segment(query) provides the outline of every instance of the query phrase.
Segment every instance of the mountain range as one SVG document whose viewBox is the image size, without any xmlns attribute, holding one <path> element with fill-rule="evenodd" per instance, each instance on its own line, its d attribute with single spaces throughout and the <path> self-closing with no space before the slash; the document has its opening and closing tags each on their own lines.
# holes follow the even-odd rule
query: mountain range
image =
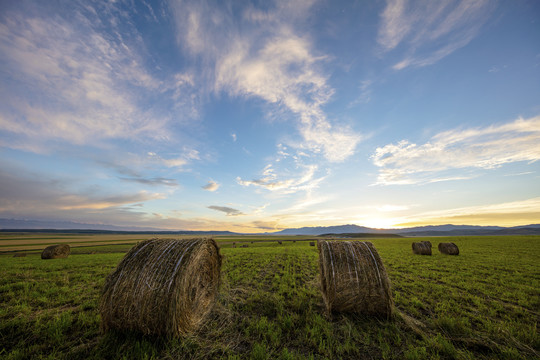
<svg viewBox="0 0 540 360">
<path fill-rule="evenodd" d="M 309 235 L 316 236 L 326 234 L 338 235 L 355 233 L 364 234 L 395 234 L 405 236 L 449 236 L 472 235 L 540 235 L 540 224 L 511 227 L 489 226 L 455 225 L 451 224 L 394 229 L 378 229 L 349 224 L 336 226 L 291 228 L 275 232 L 268 232 L 260 235 Z M 229 235 L 245 235 L 226 231 L 192 231 L 180 230 L 174 231 L 148 227 L 127 227 L 99 224 L 91 224 L 66 221 L 53 221 L 6 219 L 0 219 L 0 231 L 24 230 L 29 231 L 46 231 L 50 232 L 59 230 L 73 232 L 127 232 L 154 233 L 159 232 L 179 234 Z"/>
<path fill-rule="evenodd" d="M 337 235 L 347 233 L 396 234 L 406 236 L 448 236 L 471 235 L 509 235 L 513 234 L 530 235 L 540 235 L 540 224 L 534 224 L 522 226 L 511 227 L 489 226 L 459 225 L 445 224 L 447 225 L 425 226 L 395 229 L 378 229 L 349 224 L 348 225 L 321 227 L 307 227 L 292 229 L 286 229 L 281 231 L 267 234 L 276 235 L 312 235 L 333 234 Z"/>
</svg>

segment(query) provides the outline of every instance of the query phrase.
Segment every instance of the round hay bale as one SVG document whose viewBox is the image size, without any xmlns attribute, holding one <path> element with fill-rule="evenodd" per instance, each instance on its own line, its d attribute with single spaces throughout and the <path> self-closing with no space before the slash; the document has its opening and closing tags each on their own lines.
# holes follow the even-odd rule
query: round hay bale
<svg viewBox="0 0 540 360">
<path fill-rule="evenodd" d="M 66 258 L 69 256 L 70 252 L 70 246 L 67 244 L 60 244 L 56 245 L 52 245 L 47 247 L 42 251 L 41 256 L 42 259 L 51 259 Z"/>
<path fill-rule="evenodd" d="M 432 246 L 430 242 L 428 241 L 423 241 L 419 242 L 413 242 L 412 245 L 412 250 L 414 254 L 423 255 L 432 255 Z"/>
<path fill-rule="evenodd" d="M 201 325 L 211 310 L 218 292 L 220 280 L 221 258 L 217 244 L 213 239 L 150 239 L 138 243 L 126 254 L 117 267 L 106 279 L 101 298 L 100 309 L 103 330 L 115 329 L 140 332 L 144 334 L 163 335 L 170 337 L 176 337 L 188 333 Z"/>
<path fill-rule="evenodd" d="M 328 313 L 337 312 L 348 312 L 389 318 L 393 312 L 393 302 L 389 279 L 379 254 L 370 242 L 350 241 L 335 241 L 317 240 L 319 255 L 319 265 L 322 296 Z"/>
<path fill-rule="evenodd" d="M 315 242 L 309 242 L 309 246 L 315 246 Z"/>
<path fill-rule="evenodd" d="M 459 255 L 459 249 L 456 244 L 452 243 L 439 243 L 438 247 L 439 251 L 443 254 L 452 255 Z"/>
</svg>

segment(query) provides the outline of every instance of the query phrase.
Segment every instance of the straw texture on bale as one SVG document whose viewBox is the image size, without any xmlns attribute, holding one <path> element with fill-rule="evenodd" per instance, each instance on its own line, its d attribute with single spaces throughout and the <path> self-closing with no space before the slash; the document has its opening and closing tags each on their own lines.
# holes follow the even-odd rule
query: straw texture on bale
<svg viewBox="0 0 540 360">
<path fill-rule="evenodd" d="M 439 243 L 438 247 L 439 251 L 443 254 L 452 255 L 459 255 L 459 249 L 456 244 L 452 243 Z"/>
<path fill-rule="evenodd" d="M 335 241 L 317 240 L 319 255 L 319 265 L 322 296 L 328 313 L 337 312 L 349 312 L 366 315 L 370 315 L 389 318 L 393 310 L 393 302 L 389 279 L 379 254 L 370 242 L 350 241 Z"/>
<path fill-rule="evenodd" d="M 413 242 L 412 245 L 412 250 L 414 254 L 425 255 L 432 255 L 432 246 L 430 242 L 428 241 L 423 241 L 419 242 Z"/>
<path fill-rule="evenodd" d="M 61 244 L 57 245 L 52 245 L 47 247 L 42 251 L 41 256 L 42 259 L 51 259 L 66 258 L 69 256 L 70 252 L 70 246 L 66 244 Z"/>
<path fill-rule="evenodd" d="M 192 331 L 201 325 L 212 308 L 220 284 L 221 256 L 217 245 L 213 239 L 151 239 L 140 242 L 127 253 L 113 272 L 107 277 L 102 293 L 100 309 L 103 330 L 115 329 L 140 332 L 144 334 L 163 335 L 170 337 L 177 337 Z"/>
</svg>

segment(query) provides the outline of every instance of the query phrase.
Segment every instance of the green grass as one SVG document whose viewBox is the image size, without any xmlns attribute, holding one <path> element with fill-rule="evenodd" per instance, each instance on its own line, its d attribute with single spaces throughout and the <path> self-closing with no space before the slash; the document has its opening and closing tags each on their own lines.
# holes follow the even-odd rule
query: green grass
<svg viewBox="0 0 540 360">
<path fill-rule="evenodd" d="M 318 256 L 316 248 L 303 241 L 263 242 L 263 237 L 220 239 L 223 257 L 222 284 L 216 305 L 206 324 L 195 333 L 181 339 L 145 337 L 132 333 L 101 333 L 98 309 L 100 293 L 105 278 L 115 267 L 129 247 L 124 245 L 75 248 L 70 258 L 43 261 L 37 253 L 23 258 L 0 255 L 0 359 L 205 359 L 212 358 L 235 359 L 484 359 L 537 359 L 540 352 L 540 339 L 537 328 L 540 315 L 540 236 L 522 236 L 518 237 L 476 237 L 430 238 L 434 246 L 433 256 L 412 255 L 411 242 L 418 239 L 372 239 L 389 273 L 396 306 L 396 315 L 388 321 L 353 315 L 334 315 L 332 319 L 326 317 L 318 286 Z M 442 255 L 436 250 L 437 243 L 453 241 L 461 248 L 459 257 Z M 232 248 L 232 242 L 248 241 L 249 248 Z"/>
</svg>

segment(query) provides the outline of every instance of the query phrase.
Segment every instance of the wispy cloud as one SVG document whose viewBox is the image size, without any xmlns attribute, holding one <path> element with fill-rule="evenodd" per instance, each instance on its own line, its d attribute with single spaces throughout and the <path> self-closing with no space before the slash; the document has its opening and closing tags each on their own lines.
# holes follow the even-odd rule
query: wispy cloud
<svg viewBox="0 0 540 360">
<path fill-rule="evenodd" d="M 213 80 L 213 90 L 236 96 L 262 99 L 273 106 L 270 116 L 292 115 L 303 141 L 302 146 L 311 151 L 320 152 L 327 160 L 337 162 L 342 161 L 351 156 L 362 137 L 350 128 L 332 123 L 321 108 L 330 98 L 334 91 L 328 84 L 321 65 L 327 60 L 326 56 L 315 52 L 309 36 L 300 32 L 295 25 L 305 20 L 313 1 L 301 1 L 289 2 L 277 1 L 270 4 L 265 11 L 250 7 L 245 11 L 240 23 L 232 23 L 226 9 L 215 6 L 211 7 L 204 3 L 183 2 L 175 7 L 179 32 L 182 43 L 190 53 L 203 59 L 202 63 L 209 68 L 215 68 L 215 73 L 208 76 Z"/>
<path fill-rule="evenodd" d="M 156 163 L 159 165 L 168 167 L 169 168 L 175 168 L 180 169 L 189 163 L 190 160 L 198 160 L 199 158 L 198 151 L 194 150 L 189 150 L 185 149 L 182 155 L 178 157 L 167 158 L 163 158 L 163 157 L 153 152 L 149 152 L 147 153 L 149 161 Z"/>
<path fill-rule="evenodd" d="M 212 180 L 210 180 L 207 185 L 202 186 L 203 189 L 208 191 L 213 192 L 219 189 L 220 185 L 220 184 Z"/>
<path fill-rule="evenodd" d="M 493 3 L 487 0 L 444 0 L 431 2 L 400 0 L 387 0 L 387 4 L 381 15 L 381 22 L 378 33 L 378 42 L 383 52 L 389 52 L 395 50 L 401 51 L 403 59 L 394 65 L 394 69 L 399 70 L 412 66 L 424 66 L 433 64 L 457 50 L 465 46 L 475 38 L 479 31 L 490 15 Z"/>
<path fill-rule="evenodd" d="M 279 225 L 279 221 L 255 221 L 251 222 L 252 226 L 258 229 L 266 230 L 271 231 L 278 231 L 282 229 Z"/>
<path fill-rule="evenodd" d="M 456 129 L 437 134 L 427 143 L 419 145 L 403 140 L 395 144 L 390 144 L 377 148 L 374 154 L 371 158 L 374 164 L 380 168 L 377 184 L 411 184 L 463 178 L 463 174 L 459 176 L 446 174 L 446 170 L 471 168 L 490 169 L 496 168 L 508 163 L 526 161 L 532 162 L 540 160 L 540 116 L 527 119 L 520 118 L 507 124 L 495 125 L 483 128 Z"/>
<path fill-rule="evenodd" d="M 493 73 L 497 73 L 507 68 L 507 65 L 500 66 L 496 65 L 493 65 L 488 71 L 488 72 Z"/>
<path fill-rule="evenodd" d="M 360 94 L 356 100 L 349 104 L 349 106 L 353 106 L 359 104 L 366 104 L 370 102 L 371 101 L 373 81 L 371 80 L 362 80 L 359 87 L 360 91 Z"/>
<path fill-rule="evenodd" d="M 114 212 L 120 217 L 124 217 L 128 212 L 136 216 L 136 212 L 129 208 L 151 200 L 163 199 L 164 195 L 160 193 L 154 193 L 146 191 L 109 193 L 103 189 L 95 186 L 90 189 L 74 188 L 72 179 L 60 179 L 36 177 L 28 173 L 1 173 L 0 178 L 0 214 L 4 216 L 46 218 L 53 217 L 75 219 L 94 219 L 98 217 L 105 220 L 108 213 Z"/>
<path fill-rule="evenodd" d="M 235 216 L 246 215 L 240 211 L 240 210 L 228 207 L 222 206 L 208 206 L 208 208 L 214 210 L 226 213 L 227 216 Z"/>
<path fill-rule="evenodd" d="M 190 99 L 188 93 L 181 99 L 177 97 L 179 89 L 186 93 L 186 88 L 194 85 L 176 76 L 174 81 L 160 79 L 143 65 L 146 61 L 145 46 L 140 35 L 129 18 L 125 16 L 111 3 L 92 6 L 74 7 L 70 13 L 58 13 L 42 4 L 27 13 L 13 11 L 5 15 L 0 26 L 0 59 L 4 72 L 12 74 L 0 87 L 6 97 L 2 103 L 2 116 L 0 120 L 0 130 L 9 133 L 12 141 L 2 141 L 2 146 L 14 147 L 37 152 L 44 151 L 48 147 L 39 145 L 51 140 L 72 144 L 97 146 L 109 139 L 141 139 L 147 137 L 155 139 L 168 139 L 167 128 L 171 114 L 154 104 L 168 102 L 175 107 Z"/>
<path fill-rule="evenodd" d="M 250 180 L 242 180 L 242 177 L 237 177 L 237 183 L 246 187 L 253 186 L 265 189 L 274 192 L 284 194 L 288 194 L 300 191 L 309 191 L 315 188 L 325 177 L 316 178 L 315 175 L 318 169 L 318 165 L 307 165 L 302 167 L 303 170 L 299 172 L 297 176 L 284 179 L 281 180 L 271 164 L 264 168 L 261 178 Z"/>
<path fill-rule="evenodd" d="M 120 177 L 120 179 L 124 181 L 133 182 L 145 185 L 158 186 L 163 186 L 176 187 L 179 185 L 178 184 L 175 179 L 171 179 L 159 177 L 149 178 L 144 178 L 136 177 L 132 178 Z"/>
</svg>

